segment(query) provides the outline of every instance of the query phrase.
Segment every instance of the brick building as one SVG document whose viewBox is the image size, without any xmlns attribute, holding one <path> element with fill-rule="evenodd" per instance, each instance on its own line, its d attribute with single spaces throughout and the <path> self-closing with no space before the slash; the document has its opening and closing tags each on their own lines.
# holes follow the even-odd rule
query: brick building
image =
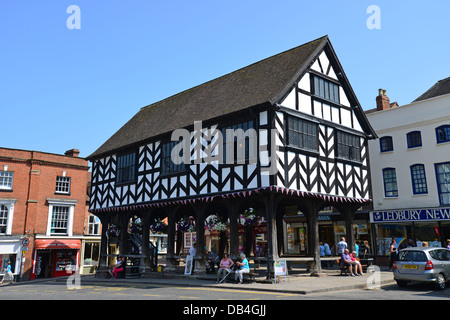
<svg viewBox="0 0 450 320">
<path fill-rule="evenodd" d="M 78 270 L 83 264 L 82 256 L 86 241 L 85 235 L 98 228 L 93 227 L 86 209 L 87 193 L 89 171 L 88 160 L 78 157 L 79 151 L 75 149 L 69 150 L 63 155 L 53 154 L 35 151 L 0 148 L 0 264 L 2 268 L 7 262 L 11 261 L 13 273 L 17 277 L 25 280 L 43 277 L 52 277 L 66 275 L 69 270 Z M 92 245 L 87 245 L 88 249 L 92 249 Z"/>
</svg>

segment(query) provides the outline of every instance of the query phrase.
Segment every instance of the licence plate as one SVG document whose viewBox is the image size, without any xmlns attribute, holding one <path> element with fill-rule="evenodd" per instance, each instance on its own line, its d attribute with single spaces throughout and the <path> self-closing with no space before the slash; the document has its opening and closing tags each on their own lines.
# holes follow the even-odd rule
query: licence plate
<svg viewBox="0 0 450 320">
<path fill-rule="evenodd" d="M 417 269 L 417 265 L 403 265 L 403 269 Z"/>
</svg>

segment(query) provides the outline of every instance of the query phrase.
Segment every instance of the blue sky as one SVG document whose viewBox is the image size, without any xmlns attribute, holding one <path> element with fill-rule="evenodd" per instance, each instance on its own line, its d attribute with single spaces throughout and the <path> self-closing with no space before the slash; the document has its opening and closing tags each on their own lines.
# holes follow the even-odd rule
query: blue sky
<svg viewBox="0 0 450 320">
<path fill-rule="evenodd" d="M 262 0 L 228 1 L 194 0 L 133 0 L 129 1 L 107 0 L 24 0 L 20 1 L 1 1 L 0 6 L 0 107 L 1 113 L 0 146 L 62 154 L 68 149 L 79 148 L 83 157 L 87 157 L 129 120 L 140 108 L 192 87 L 322 36 L 328 35 L 351 84 L 364 109 L 374 108 L 378 88 L 386 89 L 391 101 L 397 101 L 400 105 L 410 103 L 439 80 L 450 76 L 448 57 L 450 51 L 449 30 L 450 2 L 446 0 L 421 1 L 333 0 L 312 1 L 290 0 L 274 1 Z M 369 5 L 377 5 L 381 10 L 381 30 L 370 30 L 365 24 L 370 15 L 366 12 Z M 65 22 L 71 15 L 66 12 L 69 5 L 77 5 L 80 9 L 81 30 L 69 30 Z"/>
</svg>

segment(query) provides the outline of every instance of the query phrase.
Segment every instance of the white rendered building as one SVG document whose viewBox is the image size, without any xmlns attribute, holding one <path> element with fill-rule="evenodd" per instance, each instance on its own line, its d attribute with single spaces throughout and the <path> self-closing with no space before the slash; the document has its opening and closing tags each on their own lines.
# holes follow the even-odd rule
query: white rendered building
<svg viewBox="0 0 450 320">
<path fill-rule="evenodd" d="M 410 104 L 399 106 L 395 103 L 391 104 L 384 90 L 380 90 L 377 100 L 377 109 L 366 111 L 367 117 L 380 139 L 369 141 L 370 166 L 374 210 L 371 214 L 371 222 L 375 227 L 375 234 L 377 243 L 376 254 L 385 256 L 392 238 L 396 238 L 399 247 L 406 245 L 409 238 L 419 247 L 425 241 L 431 246 L 446 246 L 446 239 L 450 239 L 450 77 L 439 82 Z"/>
</svg>

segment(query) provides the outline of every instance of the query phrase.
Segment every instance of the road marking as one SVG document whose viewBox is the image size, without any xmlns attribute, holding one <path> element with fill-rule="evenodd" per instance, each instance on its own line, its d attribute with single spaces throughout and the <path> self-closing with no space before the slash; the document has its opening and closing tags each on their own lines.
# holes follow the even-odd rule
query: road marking
<svg viewBox="0 0 450 320">
<path fill-rule="evenodd" d="M 184 299 L 199 299 L 199 297 L 184 296 L 180 296 L 177 298 Z"/>
<path fill-rule="evenodd" d="M 235 293 L 235 292 L 242 293 L 254 294 L 269 295 L 275 295 L 278 297 L 297 296 L 297 294 L 285 294 L 276 292 L 272 292 L 252 291 L 245 290 L 225 289 L 204 288 L 180 287 L 176 287 L 176 289 L 189 290 L 210 291 L 222 292 Z"/>
<path fill-rule="evenodd" d="M 158 295 L 146 294 L 142 295 L 145 296 L 150 296 L 155 297 L 159 297 L 162 295 Z"/>
</svg>

